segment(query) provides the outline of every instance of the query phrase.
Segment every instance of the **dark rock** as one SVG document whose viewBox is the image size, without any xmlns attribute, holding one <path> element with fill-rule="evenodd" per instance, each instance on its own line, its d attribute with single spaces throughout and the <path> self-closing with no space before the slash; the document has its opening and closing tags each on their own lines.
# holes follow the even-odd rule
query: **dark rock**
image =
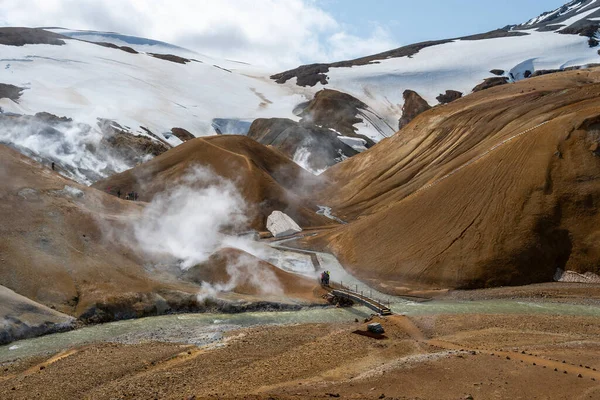
<svg viewBox="0 0 600 400">
<path fill-rule="evenodd" d="M 472 91 L 475 92 L 481 91 L 487 89 L 497 86 L 503 85 L 509 83 L 509 78 L 505 77 L 491 77 L 493 78 L 488 78 L 484 80 L 484 82 L 476 86 Z"/>
<path fill-rule="evenodd" d="M 348 94 L 333 90 L 325 89 L 316 93 L 314 97 L 310 102 L 304 103 L 304 108 L 296 110 L 301 118 L 301 125 L 310 124 L 332 129 L 346 136 L 363 139 L 366 143 L 366 147 L 368 148 L 374 145 L 374 141 L 363 135 L 357 134 L 354 125 L 363 122 L 361 115 L 361 110 L 365 110 L 369 108 L 365 103 Z"/>
<path fill-rule="evenodd" d="M 110 120 L 100 119 L 98 125 L 104 136 L 100 143 L 101 149 L 105 149 L 133 165 L 140 163 L 146 160 L 148 156 L 157 156 L 169 150 L 170 146 L 160 141 L 144 136 L 136 136 L 123 129 L 116 123 Z"/>
<path fill-rule="evenodd" d="M 53 114 L 46 112 L 40 112 L 35 114 L 35 118 L 40 121 L 46 123 L 51 124 L 72 123 L 73 121 L 72 119 L 65 116 L 61 117 L 59 117 Z"/>
<path fill-rule="evenodd" d="M 191 60 L 185 58 L 170 54 L 169 54 L 148 53 L 148 56 L 149 55 L 156 58 L 181 64 L 185 64 L 191 62 Z"/>
<path fill-rule="evenodd" d="M 36 28 L 8 27 L 6 28 L 0 28 L 0 45 L 21 46 L 32 44 L 64 45 L 65 43 L 63 39 L 70 39 L 62 35 Z"/>
<path fill-rule="evenodd" d="M 253 122 L 247 136 L 265 145 L 274 147 L 291 159 L 303 148 L 306 152 L 306 158 L 304 162 L 314 171 L 325 169 L 340 161 L 345 157 L 350 157 L 357 154 L 358 152 L 340 140 L 337 133 L 327 128 L 322 128 L 310 123 L 300 123 L 287 119 L 277 118 L 258 119 Z"/>
<path fill-rule="evenodd" d="M 595 23 L 585 24 L 576 24 L 576 26 L 567 27 L 559 31 L 560 34 L 566 34 L 577 35 L 581 36 L 588 37 L 588 43 L 589 47 L 596 47 L 599 43 L 595 36 L 600 28 L 600 24 L 596 22 Z"/>
<path fill-rule="evenodd" d="M 136 50 L 130 47 L 126 46 L 119 46 L 112 43 L 104 42 L 90 42 L 101 46 L 110 48 L 117 49 L 133 54 L 139 54 Z"/>
<path fill-rule="evenodd" d="M 195 138 L 195 136 L 193 135 L 188 131 L 182 128 L 179 128 L 175 127 L 171 129 L 171 132 L 177 137 L 184 142 Z"/>
<path fill-rule="evenodd" d="M 503 75 L 505 71 L 503 70 L 498 69 L 494 69 L 489 72 L 495 75 L 500 76 L 502 76 Z"/>
<path fill-rule="evenodd" d="M 0 99 L 3 98 L 7 98 L 11 100 L 16 103 L 18 103 L 18 101 L 24 89 L 24 88 L 19 87 L 9 84 L 4 84 L 0 83 Z"/>
<path fill-rule="evenodd" d="M 446 94 L 441 94 L 436 98 L 439 102 L 441 104 L 447 104 L 452 102 L 462 97 L 463 93 L 458 91 L 452 90 L 448 90 L 444 93 Z"/>
<path fill-rule="evenodd" d="M 530 70 L 526 70 L 524 73 L 524 78 L 528 78 L 531 77 L 532 73 Z"/>
<path fill-rule="evenodd" d="M 420 114 L 430 109 L 431 107 L 419 94 L 414 91 L 410 90 L 405 90 L 403 94 L 404 104 L 402 110 L 402 116 L 399 121 L 399 129 L 401 129 L 409 123 Z"/>
<path fill-rule="evenodd" d="M 538 70 L 534 72 L 531 76 L 531 77 L 535 77 L 554 73 L 563 72 L 563 70 L 557 69 L 553 69 L 549 70 Z"/>
</svg>

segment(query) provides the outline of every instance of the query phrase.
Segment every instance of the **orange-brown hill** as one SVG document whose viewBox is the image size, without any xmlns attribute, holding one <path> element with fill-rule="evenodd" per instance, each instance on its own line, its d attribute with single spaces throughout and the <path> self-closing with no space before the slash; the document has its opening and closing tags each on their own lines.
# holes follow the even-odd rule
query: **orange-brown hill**
<svg viewBox="0 0 600 400">
<path fill-rule="evenodd" d="M 266 297 L 286 297 L 310 302 L 323 301 L 322 296 L 325 292 L 316 281 L 284 271 L 269 263 L 259 259 L 241 250 L 230 248 L 225 248 L 216 252 L 205 262 L 189 269 L 183 276 L 186 280 L 199 284 L 205 282 L 217 287 L 227 288 L 227 291 L 239 294 Z"/>
<path fill-rule="evenodd" d="M 78 184 L 33 161 L 10 148 L 0 145 L 0 284 L 32 300 L 73 316 L 85 315 L 105 320 L 157 313 L 157 308 L 176 309 L 185 306 L 186 298 L 195 298 L 198 286 L 186 283 L 162 280 L 154 274 L 149 274 L 143 266 L 145 260 L 129 245 L 109 240 L 107 233 L 121 231 L 128 216 L 137 214 L 143 205 L 126 201 Z"/>
<path fill-rule="evenodd" d="M 218 176 L 228 179 L 234 183 L 250 208 L 251 218 L 250 228 L 264 230 L 267 218 L 273 210 L 284 211 L 304 227 L 331 224 L 330 220 L 316 214 L 316 206 L 303 198 L 318 184 L 317 178 L 305 171 L 279 152 L 244 136 L 232 135 L 221 135 L 192 139 L 137 167 L 95 183 L 93 187 L 105 191 L 121 189 L 121 193 L 138 192 L 142 201 L 151 201 L 156 194 L 163 192 L 197 166 L 210 167 Z"/>
<path fill-rule="evenodd" d="M 594 69 L 554 74 L 489 89 L 423 113 L 398 133 L 369 150 L 331 168 L 325 174 L 330 184 L 318 195 L 323 203 L 333 207 L 334 213 L 352 223 L 336 229 L 321 240 L 358 276 L 388 290 L 412 286 L 467 288 L 551 281 L 557 268 L 600 273 L 600 150 L 600 70 Z M 544 122 L 548 122 L 528 132 L 523 132 Z"/>
</svg>

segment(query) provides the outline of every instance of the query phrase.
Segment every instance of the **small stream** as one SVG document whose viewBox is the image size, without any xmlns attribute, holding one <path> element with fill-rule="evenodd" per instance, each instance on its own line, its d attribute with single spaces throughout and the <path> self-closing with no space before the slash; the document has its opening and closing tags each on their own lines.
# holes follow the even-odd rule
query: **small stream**
<svg viewBox="0 0 600 400">
<path fill-rule="evenodd" d="M 220 346 L 226 332 L 246 327 L 318 323 L 352 322 L 356 319 L 362 320 L 373 313 L 365 307 L 341 308 L 327 307 L 323 308 L 309 308 L 298 311 L 274 312 L 252 312 L 236 314 L 184 314 L 160 316 L 114 322 L 85 327 L 77 330 L 18 341 L 0 347 L 0 363 L 30 356 L 55 353 L 68 348 L 92 343 L 109 342 L 132 344 L 151 341 L 193 344 L 199 346 Z M 442 301 L 414 302 L 403 298 L 386 295 L 370 288 L 347 272 L 332 254 L 293 249 L 285 246 L 287 239 L 269 244 L 273 252 L 271 261 L 280 268 L 316 279 L 321 270 L 329 270 L 334 280 L 390 304 L 390 308 L 396 313 L 415 316 L 424 315 L 459 314 L 540 314 L 553 315 L 600 316 L 600 306 L 520 300 Z M 316 255 L 318 265 L 312 262 Z"/>
<path fill-rule="evenodd" d="M 257 312 L 234 314 L 183 314 L 152 317 L 108 323 L 91 326 L 68 332 L 60 333 L 19 341 L 0 347 L 0 362 L 36 355 L 54 353 L 71 347 L 100 342 L 113 342 L 130 344 L 153 341 L 194 344 L 198 346 L 213 345 L 218 346 L 226 332 L 242 328 L 255 326 L 284 325 L 316 323 L 352 322 L 356 319 L 361 320 L 372 314 L 370 310 L 364 307 L 344 308 L 327 307 L 285 312 Z M 404 300 L 392 304 L 392 308 L 395 313 L 415 316 L 424 315 L 459 314 L 518 314 L 527 315 L 536 314 L 586 316 L 600 316 L 600 307 L 594 306 L 559 303 L 509 300 L 462 301 L 433 301 L 421 303 Z"/>
</svg>

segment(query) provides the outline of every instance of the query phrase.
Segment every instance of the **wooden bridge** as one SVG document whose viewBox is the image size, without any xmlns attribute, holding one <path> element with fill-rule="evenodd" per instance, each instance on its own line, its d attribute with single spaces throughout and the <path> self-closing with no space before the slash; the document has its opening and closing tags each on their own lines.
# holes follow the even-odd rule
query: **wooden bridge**
<svg viewBox="0 0 600 400">
<path fill-rule="evenodd" d="M 354 291 L 340 284 L 336 284 L 332 282 L 331 286 L 327 287 L 332 295 L 341 298 L 346 298 L 352 300 L 353 302 L 361 304 L 378 313 L 382 315 L 392 315 L 393 313 L 389 306 L 389 301 L 387 305 L 380 300 L 375 299 L 365 295 L 362 292 Z"/>
</svg>

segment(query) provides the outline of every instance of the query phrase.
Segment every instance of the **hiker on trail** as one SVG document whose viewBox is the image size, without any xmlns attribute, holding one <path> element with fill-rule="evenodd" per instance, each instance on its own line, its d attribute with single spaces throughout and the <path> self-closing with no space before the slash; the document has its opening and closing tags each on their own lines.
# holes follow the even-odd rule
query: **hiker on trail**
<svg viewBox="0 0 600 400">
<path fill-rule="evenodd" d="M 330 281 L 330 273 L 331 272 L 327 271 L 325 273 L 325 282 L 326 280 L 325 284 L 328 285 L 329 285 Z"/>
<path fill-rule="evenodd" d="M 51 167 L 54 172 L 55 169 L 55 164 L 56 163 L 52 162 Z"/>
<path fill-rule="evenodd" d="M 117 195 L 119 199 L 121 195 L 121 193 L 120 188 L 119 190 L 118 188 Z"/>
<path fill-rule="evenodd" d="M 325 272 L 322 272 L 321 275 L 321 284 L 324 285 L 325 283 Z"/>
</svg>

